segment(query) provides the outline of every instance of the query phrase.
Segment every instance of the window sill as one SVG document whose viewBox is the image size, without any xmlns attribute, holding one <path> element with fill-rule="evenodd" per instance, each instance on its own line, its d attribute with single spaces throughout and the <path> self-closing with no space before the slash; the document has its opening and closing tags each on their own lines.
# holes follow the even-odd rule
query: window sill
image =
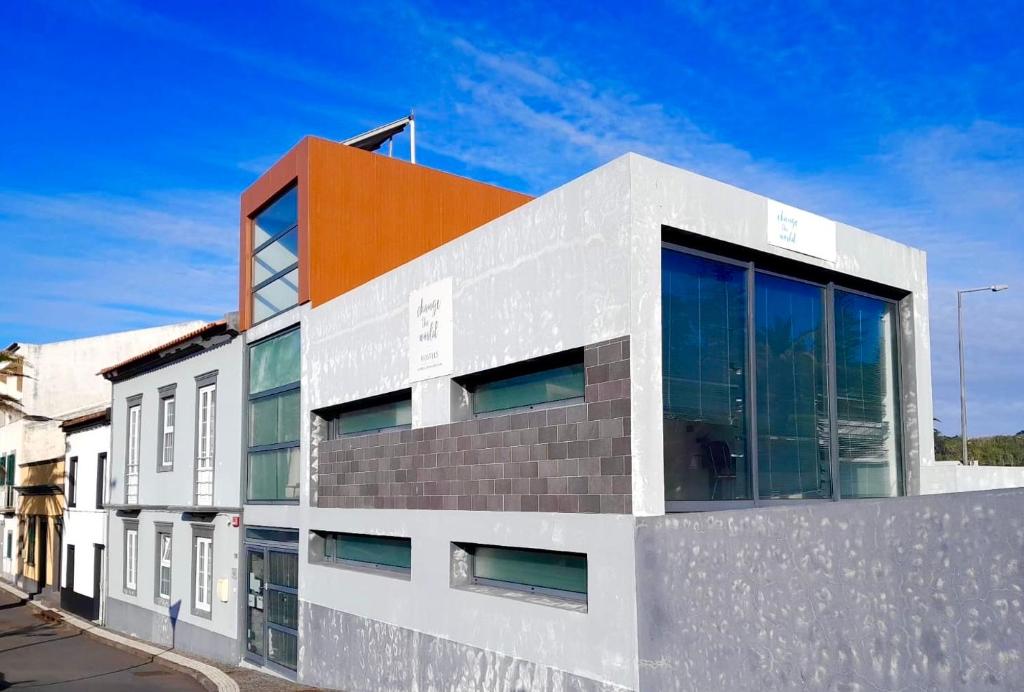
<svg viewBox="0 0 1024 692">
<path fill-rule="evenodd" d="M 586 600 L 580 600 L 541 593 L 477 583 L 452 584 L 452 589 L 485 595 L 501 597 L 521 601 L 527 603 L 555 608 L 584 614 L 588 613 L 588 604 Z"/>
<path fill-rule="evenodd" d="M 360 564 L 352 562 L 344 562 L 320 560 L 313 560 L 310 564 L 323 567 L 383 577 L 405 582 L 411 582 L 411 570 L 405 571 L 374 566 L 369 564 Z"/>
</svg>

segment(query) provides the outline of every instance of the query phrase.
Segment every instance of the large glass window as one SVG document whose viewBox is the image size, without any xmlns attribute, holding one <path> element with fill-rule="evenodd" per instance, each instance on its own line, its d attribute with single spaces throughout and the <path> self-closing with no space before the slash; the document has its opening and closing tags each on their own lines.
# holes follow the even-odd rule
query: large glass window
<svg viewBox="0 0 1024 692">
<path fill-rule="evenodd" d="M 831 496 L 830 435 L 828 404 L 825 318 L 825 289 L 820 286 L 761 273 L 755 276 L 755 318 L 759 495 L 769 498 L 826 498 Z"/>
<path fill-rule="evenodd" d="M 746 437 L 747 305 L 746 268 L 674 251 L 664 251 L 663 256 L 663 367 L 664 433 L 666 498 L 671 501 L 733 500 L 752 498 Z"/>
<path fill-rule="evenodd" d="M 896 332 L 896 306 L 889 302 L 858 294 L 837 290 L 835 294 L 836 372 L 839 473 L 842 497 L 882 497 L 898 495 L 902 490 L 900 455 L 900 420 L 899 416 Z"/>
<path fill-rule="evenodd" d="M 256 501 L 293 501 L 298 499 L 299 488 L 300 382 L 300 335 L 298 330 L 292 330 L 257 343 L 250 347 L 249 453 L 247 498 Z"/>
<path fill-rule="evenodd" d="M 662 256 L 663 324 L 663 391 L 666 500 L 670 502 L 809 499 L 892 496 L 903 492 L 898 369 L 898 315 L 895 303 L 821 283 L 811 283 L 760 270 L 755 262 L 736 263 L 665 247 Z"/>
<path fill-rule="evenodd" d="M 298 296 L 298 197 L 297 188 L 293 186 L 265 210 L 253 218 L 252 297 L 253 322 L 258 323 L 297 304 Z"/>
</svg>

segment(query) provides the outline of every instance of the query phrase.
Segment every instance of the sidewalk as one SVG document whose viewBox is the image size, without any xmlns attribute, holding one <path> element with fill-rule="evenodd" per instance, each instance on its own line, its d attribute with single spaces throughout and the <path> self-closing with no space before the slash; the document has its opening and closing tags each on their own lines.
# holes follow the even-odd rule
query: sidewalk
<svg viewBox="0 0 1024 692">
<path fill-rule="evenodd" d="M 254 669 L 233 666 L 190 655 L 186 656 L 174 650 L 165 649 L 135 638 L 117 633 L 63 611 L 51 608 L 30 599 L 29 595 L 6 583 L 0 581 L 0 600 L 11 601 L 7 594 L 26 602 L 28 606 L 53 619 L 59 621 L 110 647 L 141 656 L 191 677 L 204 688 L 213 692 L 240 692 L 243 688 L 247 692 L 307 692 L 316 689 L 271 676 Z"/>
</svg>

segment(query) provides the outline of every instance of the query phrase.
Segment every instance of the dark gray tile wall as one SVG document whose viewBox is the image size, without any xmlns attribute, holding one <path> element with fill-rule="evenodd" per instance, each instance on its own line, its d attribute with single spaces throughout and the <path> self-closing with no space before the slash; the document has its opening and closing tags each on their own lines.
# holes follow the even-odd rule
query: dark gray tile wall
<svg viewBox="0 0 1024 692">
<path fill-rule="evenodd" d="M 586 389 L 583 403 L 415 429 L 320 441 L 318 450 L 317 501 L 318 507 L 617 513 L 632 513 L 629 345 L 628 336 L 587 346 L 584 351 Z"/>
</svg>

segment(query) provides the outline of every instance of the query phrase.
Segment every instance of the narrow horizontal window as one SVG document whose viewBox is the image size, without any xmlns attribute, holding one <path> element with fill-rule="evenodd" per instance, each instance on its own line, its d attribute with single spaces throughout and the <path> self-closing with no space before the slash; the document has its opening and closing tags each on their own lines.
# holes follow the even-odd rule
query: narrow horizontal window
<svg viewBox="0 0 1024 692">
<path fill-rule="evenodd" d="M 400 429 L 408 429 L 411 425 L 411 391 L 407 389 L 399 392 L 353 402 L 321 411 L 320 415 L 330 422 L 330 435 L 335 438 L 352 435 Z"/>
<path fill-rule="evenodd" d="M 463 378 L 459 380 L 471 394 L 473 413 L 480 414 L 512 409 L 528 408 L 563 401 L 583 398 L 585 386 L 583 355 L 582 349 L 575 349 L 566 352 L 506 366 Z"/>
<path fill-rule="evenodd" d="M 471 556 L 472 578 L 475 583 L 543 593 L 575 599 L 586 600 L 588 586 L 587 571 L 587 556 L 583 554 L 543 550 L 482 545 L 471 545 L 461 544 L 461 548 Z"/>
<path fill-rule="evenodd" d="M 403 572 L 409 572 L 411 568 L 411 538 L 347 533 L 322 533 L 323 543 L 323 561 L 378 568 Z"/>
</svg>

